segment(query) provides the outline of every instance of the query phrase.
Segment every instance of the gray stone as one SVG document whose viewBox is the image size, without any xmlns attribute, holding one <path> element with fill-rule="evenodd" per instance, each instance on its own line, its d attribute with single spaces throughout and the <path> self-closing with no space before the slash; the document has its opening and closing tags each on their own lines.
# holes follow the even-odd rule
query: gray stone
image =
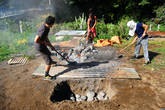
<svg viewBox="0 0 165 110">
<path fill-rule="evenodd" d="M 70 101 L 71 99 L 74 103 L 76 100 L 76 98 L 72 95 L 71 94 Z"/>
<path fill-rule="evenodd" d="M 89 46 L 83 50 L 83 52 L 87 52 L 92 51 L 91 47 Z"/>
<path fill-rule="evenodd" d="M 110 98 L 108 96 L 104 96 L 106 97 L 102 100 L 108 100 Z"/>
<path fill-rule="evenodd" d="M 87 57 L 86 56 L 82 56 L 80 60 L 81 63 L 86 61 L 84 60 L 87 60 Z"/>
<path fill-rule="evenodd" d="M 81 56 L 85 56 L 86 54 L 85 50 L 84 52 L 83 50 L 81 53 Z"/>
<path fill-rule="evenodd" d="M 86 93 L 87 97 L 87 101 L 93 101 L 94 100 L 95 92 L 90 90 L 91 91 L 89 91 Z"/>
<path fill-rule="evenodd" d="M 76 99 L 81 97 L 81 95 L 77 94 L 75 95 Z"/>
<path fill-rule="evenodd" d="M 98 50 L 93 50 L 93 53 L 98 53 Z"/>
<path fill-rule="evenodd" d="M 94 97 L 95 96 L 95 92 L 91 90 L 89 90 L 88 92 L 87 90 L 87 94 L 88 98 L 89 96 Z"/>
<path fill-rule="evenodd" d="M 82 99 L 80 98 L 76 98 L 77 103 L 78 102 L 82 101 Z"/>
<path fill-rule="evenodd" d="M 73 49 L 70 49 L 68 53 L 68 57 L 70 57 L 72 55 L 73 51 Z"/>
<path fill-rule="evenodd" d="M 106 93 L 103 91 L 101 91 L 97 94 L 104 97 L 105 97 Z"/>
<path fill-rule="evenodd" d="M 94 97 L 89 97 L 88 96 L 87 101 L 94 101 Z"/>
<path fill-rule="evenodd" d="M 100 91 L 97 96 L 98 100 L 104 100 L 106 93 L 104 91 Z"/>
<path fill-rule="evenodd" d="M 88 100 L 87 99 L 87 96 L 81 96 L 81 100 L 84 101 Z"/>
<path fill-rule="evenodd" d="M 102 96 L 97 96 L 98 100 L 104 100 L 104 97 Z"/>
</svg>

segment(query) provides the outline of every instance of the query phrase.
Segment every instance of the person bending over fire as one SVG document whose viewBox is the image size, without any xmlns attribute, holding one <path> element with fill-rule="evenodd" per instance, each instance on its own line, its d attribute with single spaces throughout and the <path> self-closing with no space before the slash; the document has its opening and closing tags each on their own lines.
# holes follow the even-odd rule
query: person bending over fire
<svg viewBox="0 0 165 110">
<path fill-rule="evenodd" d="M 46 64 L 45 75 L 45 79 L 49 79 L 53 78 L 49 75 L 49 71 L 51 67 L 51 64 L 56 64 L 56 62 L 52 61 L 51 57 L 51 53 L 47 47 L 48 46 L 53 50 L 55 49 L 50 42 L 48 38 L 48 34 L 50 30 L 55 22 L 55 18 L 51 16 L 48 16 L 45 21 L 45 22 L 39 29 L 34 41 L 35 42 L 35 46 L 36 50 L 40 53 L 44 60 Z"/>
</svg>

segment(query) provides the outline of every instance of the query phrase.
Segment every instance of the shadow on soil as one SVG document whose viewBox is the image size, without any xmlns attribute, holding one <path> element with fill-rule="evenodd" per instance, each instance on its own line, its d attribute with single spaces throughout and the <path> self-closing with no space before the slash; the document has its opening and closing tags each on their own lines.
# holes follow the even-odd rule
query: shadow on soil
<svg viewBox="0 0 165 110">
<path fill-rule="evenodd" d="M 154 58 L 155 57 L 159 55 L 160 55 L 160 53 L 149 51 L 149 55 L 150 59 L 151 62 Z"/>
<path fill-rule="evenodd" d="M 158 55 L 160 55 L 160 53 L 149 51 L 149 58 L 151 62 L 154 58 L 155 57 Z M 144 55 L 139 55 L 138 59 L 140 59 L 144 57 Z"/>
</svg>

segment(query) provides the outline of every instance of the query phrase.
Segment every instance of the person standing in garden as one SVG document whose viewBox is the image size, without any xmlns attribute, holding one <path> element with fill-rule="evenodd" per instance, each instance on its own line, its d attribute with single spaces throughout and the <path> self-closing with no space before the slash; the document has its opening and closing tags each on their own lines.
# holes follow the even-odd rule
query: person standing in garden
<svg viewBox="0 0 165 110">
<path fill-rule="evenodd" d="M 51 57 L 51 53 L 47 47 L 48 46 L 53 50 L 55 49 L 50 42 L 48 38 L 48 34 L 50 30 L 55 22 L 55 18 L 51 16 L 48 16 L 45 21 L 45 22 L 39 29 L 34 41 L 35 42 L 35 46 L 36 50 L 40 53 L 44 60 L 46 64 L 45 75 L 45 79 L 49 79 L 53 78 L 49 75 L 49 71 L 51 67 L 51 64 L 55 64 L 57 62 L 52 61 Z"/>
<path fill-rule="evenodd" d="M 136 42 L 135 48 L 134 55 L 131 59 L 138 59 L 139 57 L 140 50 L 142 45 L 143 47 L 143 49 L 145 61 L 144 65 L 148 65 L 150 62 L 148 50 L 148 34 L 147 36 L 148 25 L 141 23 L 136 23 L 132 20 L 127 22 L 127 26 L 129 27 L 129 35 L 131 36 L 135 36 L 134 40 L 132 41 L 130 45 L 132 45 Z"/>
<path fill-rule="evenodd" d="M 96 36 L 96 32 L 95 28 L 97 21 L 96 15 L 95 17 L 91 11 L 90 10 L 88 21 L 87 20 L 88 32 L 86 40 L 88 41 L 88 44 L 90 42 L 91 44 Z M 90 38 L 91 36 L 91 32 L 92 34 L 92 38 Z"/>
</svg>

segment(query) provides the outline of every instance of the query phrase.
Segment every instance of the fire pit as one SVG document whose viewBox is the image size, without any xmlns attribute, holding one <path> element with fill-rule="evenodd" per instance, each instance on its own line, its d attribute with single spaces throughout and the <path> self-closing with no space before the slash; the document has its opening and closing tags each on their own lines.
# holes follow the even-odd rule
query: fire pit
<svg viewBox="0 0 165 110">
<path fill-rule="evenodd" d="M 70 61 L 78 62 L 76 63 L 78 64 L 69 66 L 66 64 L 68 64 L 61 56 L 56 53 L 54 54 L 63 61 L 58 62 L 60 63 L 64 66 L 58 66 L 53 68 L 58 68 L 54 71 L 50 72 L 50 74 L 55 72 L 57 74 L 51 74 L 58 78 L 79 78 L 84 77 L 89 78 L 93 77 L 94 78 L 105 78 L 107 74 L 113 72 L 119 68 L 120 63 L 119 59 L 116 58 L 116 52 L 114 48 L 110 47 L 94 48 L 93 45 L 88 45 L 84 46 L 79 46 L 71 49 L 67 51 L 68 54 L 60 52 L 63 55 Z"/>
<path fill-rule="evenodd" d="M 53 75 L 55 79 L 73 79 L 92 78 L 107 78 L 105 77 L 114 78 L 133 78 L 138 79 L 140 78 L 138 74 L 133 68 L 129 68 L 125 69 L 126 68 L 120 68 L 120 66 L 121 62 L 116 53 L 116 52 L 115 48 L 108 46 L 107 47 L 95 48 L 91 45 L 81 45 L 83 46 L 78 46 L 74 48 L 64 50 L 62 53 L 62 55 L 70 61 L 78 62 L 74 65 L 68 65 L 68 62 L 59 55 L 56 53 L 54 53 L 54 58 L 57 59 L 58 63 L 58 65 L 52 67 L 49 73 L 52 77 Z M 43 76 L 44 74 L 45 65 L 44 63 L 40 65 L 33 74 L 34 75 L 38 75 Z"/>
</svg>

